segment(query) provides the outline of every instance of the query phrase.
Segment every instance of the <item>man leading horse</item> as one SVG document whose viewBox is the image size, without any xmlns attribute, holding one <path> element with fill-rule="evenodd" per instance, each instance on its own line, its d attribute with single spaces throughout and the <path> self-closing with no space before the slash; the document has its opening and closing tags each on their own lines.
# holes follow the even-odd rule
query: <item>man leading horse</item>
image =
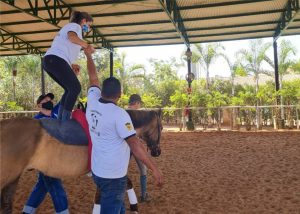
<svg viewBox="0 0 300 214">
<path fill-rule="evenodd" d="M 86 117 L 89 125 L 89 129 L 92 141 L 92 150 L 91 165 L 94 181 L 101 190 L 101 214 L 121 214 L 125 213 L 124 199 L 127 181 L 127 173 L 130 155 L 130 151 L 147 166 L 151 170 L 158 186 L 162 186 L 162 175 L 154 163 L 149 157 L 145 149 L 137 137 L 131 120 L 127 112 L 123 109 L 117 106 L 117 102 L 121 96 L 121 85 L 118 79 L 111 77 L 103 80 L 102 91 L 99 87 L 99 81 L 96 74 L 96 70 L 90 51 L 84 50 L 87 58 L 88 74 L 90 83 L 90 87 L 88 91 L 88 97 Z"/>
</svg>

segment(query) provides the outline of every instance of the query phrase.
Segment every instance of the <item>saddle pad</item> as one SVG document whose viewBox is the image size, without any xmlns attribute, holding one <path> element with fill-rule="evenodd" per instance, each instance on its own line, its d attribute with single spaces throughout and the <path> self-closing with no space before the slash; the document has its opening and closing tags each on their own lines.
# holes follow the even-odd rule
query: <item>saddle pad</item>
<svg viewBox="0 0 300 214">
<path fill-rule="evenodd" d="M 61 142 L 65 144 L 70 145 L 87 146 L 88 144 L 88 138 L 85 132 L 79 123 L 73 119 L 65 121 L 61 121 L 56 119 L 48 118 L 43 118 L 38 121 L 40 121 L 42 126 L 47 132 L 47 133 Z"/>
<path fill-rule="evenodd" d="M 72 119 L 76 120 L 82 127 L 88 137 L 88 169 L 91 170 L 91 157 L 92 143 L 89 131 L 89 127 L 88 122 L 87 122 L 85 113 L 80 109 L 77 109 L 72 112 Z"/>
</svg>

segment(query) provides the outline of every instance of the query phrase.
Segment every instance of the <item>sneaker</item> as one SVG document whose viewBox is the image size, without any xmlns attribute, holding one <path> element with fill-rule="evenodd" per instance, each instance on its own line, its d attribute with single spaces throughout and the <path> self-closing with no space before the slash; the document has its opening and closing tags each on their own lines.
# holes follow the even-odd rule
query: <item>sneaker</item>
<svg viewBox="0 0 300 214">
<path fill-rule="evenodd" d="M 151 201 L 151 197 L 147 192 L 144 197 L 142 196 L 140 196 L 140 201 L 141 203 L 146 202 L 150 202 Z"/>
</svg>

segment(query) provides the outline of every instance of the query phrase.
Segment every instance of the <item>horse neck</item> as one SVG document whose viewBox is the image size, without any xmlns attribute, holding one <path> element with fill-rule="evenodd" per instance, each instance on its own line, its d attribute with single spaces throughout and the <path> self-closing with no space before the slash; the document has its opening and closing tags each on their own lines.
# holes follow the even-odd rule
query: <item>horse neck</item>
<svg viewBox="0 0 300 214">
<path fill-rule="evenodd" d="M 134 128 L 137 129 L 147 125 L 152 121 L 155 116 L 154 112 L 152 111 L 133 110 L 132 110 L 127 110 L 127 111 L 131 118 Z"/>
</svg>

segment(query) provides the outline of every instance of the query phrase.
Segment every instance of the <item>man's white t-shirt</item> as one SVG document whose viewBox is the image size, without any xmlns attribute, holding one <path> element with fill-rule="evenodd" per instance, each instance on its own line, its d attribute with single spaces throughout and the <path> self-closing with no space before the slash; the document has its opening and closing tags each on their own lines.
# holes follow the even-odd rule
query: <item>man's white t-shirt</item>
<svg viewBox="0 0 300 214">
<path fill-rule="evenodd" d="M 51 46 L 47 51 L 45 55 L 55 55 L 63 59 L 70 65 L 76 61 L 79 55 L 81 48 L 81 46 L 73 43 L 68 39 L 68 32 L 75 32 L 80 39 L 82 39 L 82 29 L 80 25 L 76 23 L 68 23 L 60 30 L 54 39 Z"/>
<path fill-rule="evenodd" d="M 92 142 L 92 148 L 91 167 L 92 171 L 96 176 L 104 178 L 119 178 L 124 177 L 127 173 L 130 155 L 130 149 L 125 140 L 126 139 L 137 134 L 133 127 L 131 119 L 126 111 L 113 103 L 101 99 L 101 90 L 97 87 L 91 87 L 88 91 L 88 98 L 86 116 L 89 126 L 89 130 Z"/>
</svg>

